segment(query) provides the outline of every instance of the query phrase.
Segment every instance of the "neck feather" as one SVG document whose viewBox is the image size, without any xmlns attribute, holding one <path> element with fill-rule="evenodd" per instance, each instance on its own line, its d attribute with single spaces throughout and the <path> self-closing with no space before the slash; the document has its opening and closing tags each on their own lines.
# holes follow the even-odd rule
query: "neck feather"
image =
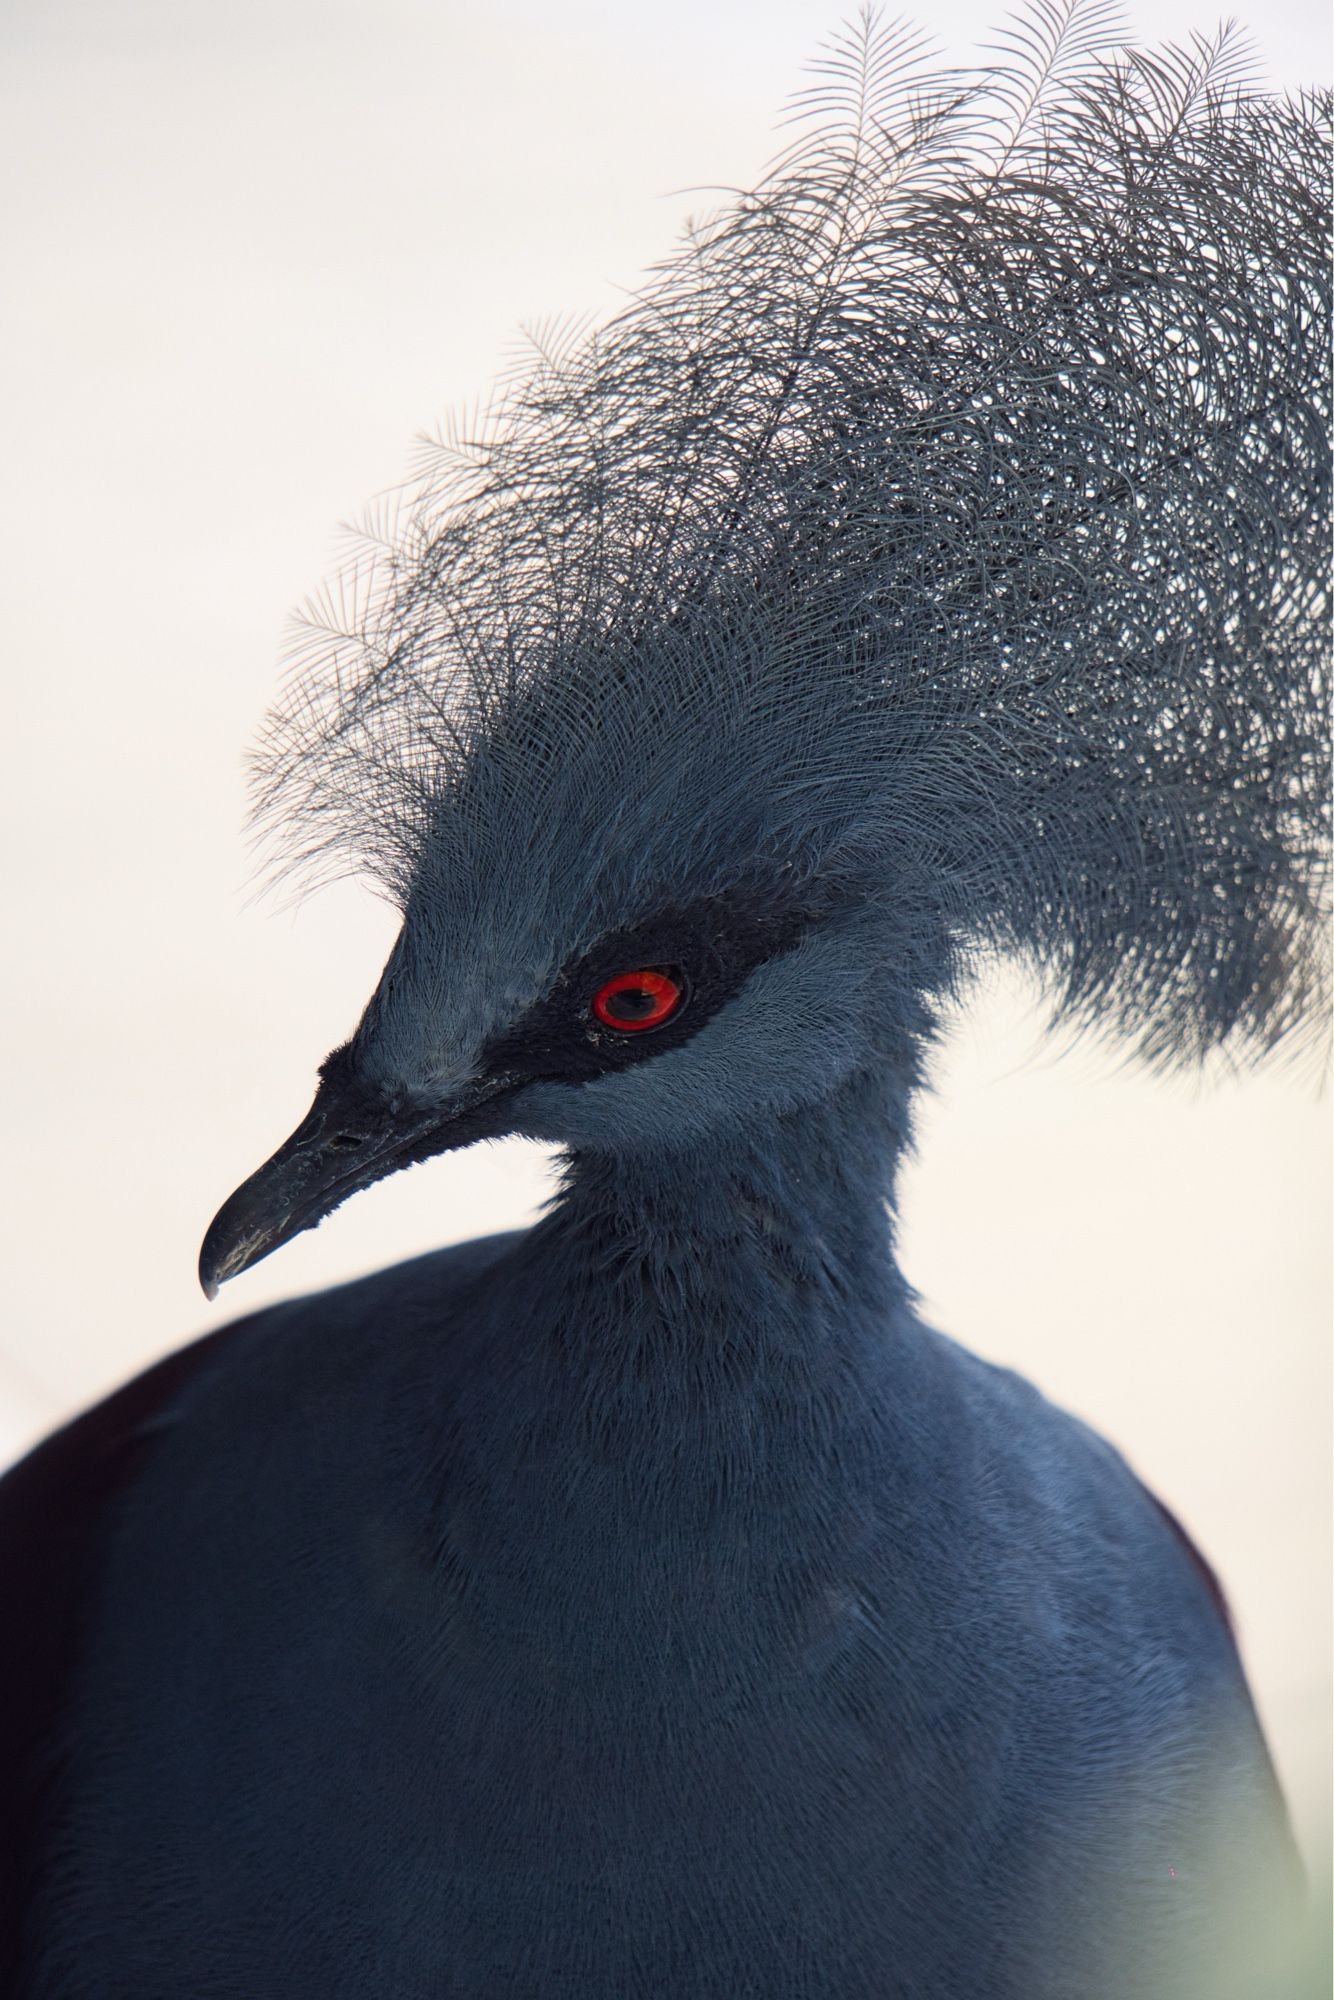
<svg viewBox="0 0 1334 2000">
<path fill-rule="evenodd" d="M 529 1673 L 532 1633 L 543 1635 L 543 1671 L 597 1672 L 599 1687 L 623 1657 L 642 1691 L 646 1632 L 671 1633 L 654 1668 L 664 1684 L 688 1681 L 692 1702 L 732 1684 L 742 1659 L 751 1677 L 799 1671 L 854 1605 L 899 1428 L 912 1417 L 920 1358 L 908 1293 L 893 1259 L 889 1197 L 907 1132 L 904 1102 L 877 1080 L 859 1080 L 833 1099 L 699 1153 L 644 1160 L 585 1155 L 572 1160 L 554 1210 L 489 1277 L 471 1340 L 475 1365 L 433 1458 L 447 1473 L 448 1497 L 433 1507 L 446 1572 L 466 1577 L 470 1614 L 511 1675 Z"/>
<path fill-rule="evenodd" d="M 896 1166 L 908 1140 L 907 1099 L 890 1079 L 864 1074 L 826 1100 L 696 1150 L 651 1157 L 585 1153 L 572 1158 L 553 1211 L 528 1240 L 522 1260 L 564 1308 L 550 1325 L 551 1355 L 565 1378 L 587 1374 L 594 1394 L 609 1396 L 618 1371 L 630 1370 L 641 1392 L 650 1374 L 661 1412 L 673 1408 L 673 1389 L 693 1399 L 710 1383 L 719 1395 L 730 1377 L 737 1392 L 774 1370 L 807 1393 L 841 1373 L 853 1380 L 883 1349 L 888 1323 L 905 1311 L 908 1293 L 893 1258 L 892 1203 Z"/>
</svg>

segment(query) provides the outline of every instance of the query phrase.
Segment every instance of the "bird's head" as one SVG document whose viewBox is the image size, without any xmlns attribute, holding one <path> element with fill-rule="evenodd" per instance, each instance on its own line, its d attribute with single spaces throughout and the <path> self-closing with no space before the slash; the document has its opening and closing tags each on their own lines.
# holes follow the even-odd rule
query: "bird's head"
<svg viewBox="0 0 1334 2000">
<path fill-rule="evenodd" d="M 199 1267 L 208 1293 L 387 1173 L 479 1139 L 517 1133 L 571 1148 L 659 1158 L 738 1136 L 836 1091 L 855 1073 L 895 1065 L 908 1087 L 924 1022 L 922 995 L 940 984 L 949 948 L 906 862 L 897 882 L 868 867 L 843 772 L 822 794 L 798 728 L 780 757 L 760 685 L 728 718 L 700 682 L 669 675 L 661 652 L 600 678 L 597 727 L 578 730 L 565 695 L 530 704 L 436 807 L 429 837 L 420 843 L 394 949 L 354 1034 L 324 1062 L 312 1111 L 282 1149 L 228 1201 L 208 1232 Z M 651 698 L 658 705 L 657 728 L 635 726 Z M 811 689 L 829 731 L 829 689 Z M 661 707 L 667 683 L 677 687 L 670 714 Z"/>
<path fill-rule="evenodd" d="M 970 88 L 953 67 L 936 75 L 869 17 L 835 46 L 808 105 L 815 122 L 760 187 L 699 228 L 610 327 L 581 344 L 543 348 L 484 422 L 433 447 L 407 502 L 371 518 L 364 561 L 307 618 L 304 658 L 259 755 L 260 811 L 298 865 L 355 853 L 399 904 L 403 929 L 358 1029 L 327 1062 L 311 1116 L 209 1230 L 201 1275 L 212 1287 L 389 1170 L 481 1136 L 517 1131 L 583 1149 L 659 1154 L 748 1130 L 888 1066 L 908 1090 L 932 1005 L 970 952 L 1011 951 L 1042 971 L 1067 1014 L 1113 1026 L 1161 1061 L 1279 1039 L 1309 1014 L 1320 971 L 1319 885 L 1325 821 L 1328 325 L 1324 112 L 1224 88 L 1229 47 L 1130 66 L 1110 49 L 1004 143 L 996 107 L 1028 100 L 987 62 Z"/>
</svg>

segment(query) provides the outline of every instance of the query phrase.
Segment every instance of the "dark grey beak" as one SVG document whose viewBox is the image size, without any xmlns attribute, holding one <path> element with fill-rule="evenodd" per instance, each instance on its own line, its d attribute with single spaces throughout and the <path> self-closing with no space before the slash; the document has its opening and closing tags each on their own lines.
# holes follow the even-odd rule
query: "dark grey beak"
<svg viewBox="0 0 1334 2000">
<path fill-rule="evenodd" d="M 233 1194 L 216 1215 L 205 1236 L 199 1260 L 199 1279 L 207 1298 L 214 1299 L 222 1283 L 244 1271 L 301 1232 L 312 1227 L 353 1194 L 402 1167 L 506 1130 L 503 1099 L 514 1086 L 512 1078 L 489 1079 L 470 1088 L 444 1110 L 395 1099 L 358 1079 L 346 1050 L 340 1050 L 324 1065 L 321 1082 L 309 1114 L 284 1145 Z"/>
</svg>

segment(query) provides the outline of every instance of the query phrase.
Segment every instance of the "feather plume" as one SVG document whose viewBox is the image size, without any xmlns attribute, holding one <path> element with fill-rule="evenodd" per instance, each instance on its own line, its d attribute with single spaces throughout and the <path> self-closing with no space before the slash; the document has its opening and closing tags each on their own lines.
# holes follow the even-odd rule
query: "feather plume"
<svg viewBox="0 0 1334 2000">
<path fill-rule="evenodd" d="M 1235 34 L 1159 53 L 1121 47 L 1105 0 L 1035 0 L 972 70 L 938 65 L 913 33 L 864 13 L 830 42 L 793 109 L 789 144 L 765 179 L 693 229 L 615 320 L 593 333 L 548 328 L 495 398 L 429 443 L 409 487 L 373 514 L 352 567 L 306 614 L 290 680 L 257 754 L 257 823 L 308 876 L 357 861 L 406 901 L 478 764 L 510 758 L 536 824 L 560 805 L 562 776 L 610 799 L 651 794 L 658 822 L 711 826 L 713 876 L 750 866 L 759 848 L 788 867 L 856 875 L 867 898 L 910 876 L 962 953 L 1015 952 L 1042 969 L 1067 1014 L 1113 1026 L 1154 1059 L 1190 1059 L 1224 1043 L 1271 1045 L 1312 1014 L 1320 986 L 1325 872 L 1329 459 L 1328 100 L 1258 94 Z M 702 753 L 713 736 L 729 742 L 727 767 Z"/>
</svg>

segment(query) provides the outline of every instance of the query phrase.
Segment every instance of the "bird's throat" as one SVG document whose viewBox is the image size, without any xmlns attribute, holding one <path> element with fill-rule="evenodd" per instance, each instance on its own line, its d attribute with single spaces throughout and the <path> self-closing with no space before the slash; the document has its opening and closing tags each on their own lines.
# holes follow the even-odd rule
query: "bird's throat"
<svg viewBox="0 0 1334 2000">
<path fill-rule="evenodd" d="M 565 1271 L 573 1285 L 580 1269 L 596 1269 L 599 1293 L 609 1271 L 633 1281 L 640 1304 L 655 1304 L 665 1322 L 687 1315 L 701 1332 L 713 1326 L 721 1339 L 763 1339 L 763 1328 L 780 1324 L 797 1336 L 806 1323 L 888 1315 L 905 1297 L 893 1256 L 891 1209 L 897 1167 L 909 1134 L 907 1094 L 890 1077 L 858 1075 L 831 1097 L 685 1152 L 656 1155 L 582 1154 L 570 1159 L 561 1195 L 548 1221 L 531 1238 L 534 1253 Z"/>
<path fill-rule="evenodd" d="M 600 1681 L 620 1654 L 640 1660 L 650 1632 L 663 1679 L 722 1689 L 743 1635 L 756 1674 L 800 1672 L 858 1602 L 858 1576 L 874 1534 L 887 1431 L 903 1416 L 902 1371 L 912 1372 L 916 1329 L 893 1255 L 887 1199 L 905 1128 L 901 1108 L 869 1085 L 746 1141 L 648 1172 L 608 1158 L 574 1160 L 557 1207 L 489 1277 L 475 1375 L 441 1457 L 450 1466 L 446 1558 L 508 1671 L 524 1672 L 525 1633 L 543 1633 L 543 1673 Z"/>
</svg>

